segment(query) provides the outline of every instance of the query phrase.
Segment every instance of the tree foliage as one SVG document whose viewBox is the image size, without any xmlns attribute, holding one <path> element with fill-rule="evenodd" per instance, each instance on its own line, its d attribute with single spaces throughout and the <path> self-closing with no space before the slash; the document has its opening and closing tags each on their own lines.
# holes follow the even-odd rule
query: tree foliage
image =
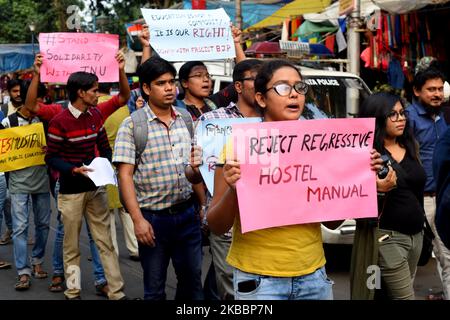
<svg viewBox="0 0 450 320">
<path fill-rule="evenodd" d="M 140 9 L 145 7 L 159 9 L 168 8 L 174 4 L 183 2 L 180 0 L 159 0 L 155 1 L 139 0 L 90 0 L 89 8 L 92 12 L 96 12 L 99 16 L 106 17 L 106 21 L 102 27 L 103 30 L 112 33 L 124 35 L 125 31 L 124 24 L 142 18 Z"/>
<path fill-rule="evenodd" d="M 77 5 L 82 10 L 84 6 L 83 0 L 0 0 L 0 43 L 27 43 L 31 42 L 31 33 L 29 26 L 32 22 L 36 28 L 34 33 L 37 34 L 41 32 L 50 32 L 67 31 L 66 20 L 71 16 L 67 12 L 67 8 L 71 5 Z"/>
<path fill-rule="evenodd" d="M 84 3 L 88 4 L 88 15 L 97 17 L 88 23 L 82 21 L 82 30 L 86 32 L 100 31 L 124 35 L 125 31 L 124 24 L 138 19 L 142 17 L 140 9 L 144 7 L 153 8 L 168 8 L 176 3 L 181 3 L 183 0 L 158 0 L 154 1 L 140 0 L 91 0 L 87 1 L 79 0 L 0 0 L 0 43 L 31 43 L 31 32 L 29 28 L 30 23 L 34 23 L 36 27 L 34 33 L 36 36 L 41 32 L 60 32 L 69 31 L 66 25 L 66 22 L 72 13 L 67 13 L 67 8 L 72 5 L 76 5 L 82 10 L 84 10 Z"/>
</svg>

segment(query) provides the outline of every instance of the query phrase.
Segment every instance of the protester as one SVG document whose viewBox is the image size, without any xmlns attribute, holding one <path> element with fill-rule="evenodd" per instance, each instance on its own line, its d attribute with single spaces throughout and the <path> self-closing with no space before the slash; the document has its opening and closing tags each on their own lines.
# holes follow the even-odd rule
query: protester
<svg viewBox="0 0 450 320">
<path fill-rule="evenodd" d="M 300 224 L 259 230 L 242 234 L 241 229 L 236 190 L 236 183 L 240 177 L 240 166 L 238 161 L 227 159 L 222 168 L 219 163 L 216 168 L 213 200 L 206 216 L 211 231 L 219 235 L 228 231 L 233 225 L 233 235 L 232 244 L 227 259 L 228 263 L 234 267 L 234 295 L 236 299 L 332 299 L 332 281 L 327 278 L 325 270 L 325 259 L 321 238 L 321 229 L 319 223 Z M 298 120 L 303 110 L 308 86 L 303 80 L 298 69 L 288 61 L 280 60 L 272 60 L 263 64 L 256 77 L 255 82 L 256 101 L 263 111 L 263 121 Z"/>
<path fill-rule="evenodd" d="M 446 248 L 450 250 L 450 174 L 450 128 L 449 128 L 437 143 L 435 149 L 433 160 L 433 170 L 436 183 L 436 201 L 437 205 L 435 222 L 438 234 Z"/>
<path fill-rule="evenodd" d="M 6 195 L 7 190 L 5 177 L 3 172 L 0 172 L 0 231 L 3 217 L 4 207 Z M 0 260 L 0 269 L 7 269 L 11 268 L 11 264 L 8 262 Z"/>
<path fill-rule="evenodd" d="M 40 70 L 43 60 L 43 54 L 37 54 L 35 59 L 34 68 L 34 75 L 26 96 L 25 107 L 31 112 L 38 115 L 46 124 L 55 116 L 63 111 L 62 106 L 58 104 L 50 105 L 44 105 L 41 100 L 43 92 L 39 90 L 40 85 Z M 63 248 L 64 228 L 61 218 L 61 212 L 58 210 L 56 232 L 53 250 L 52 260 L 53 274 L 49 288 L 50 292 L 60 292 L 64 290 L 63 286 L 65 278 L 64 274 L 63 255 Z M 129 95 L 129 89 L 127 79 L 123 69 L 123 56 L 119 54 L 115 57 L 119 63 L 120 85 L 120 89 L 119 94 L 107 102 L 100 103 L 96 106 L 106 120 L 121 104 Z M 86 225 L 93 264 L 94 280 L 96 294 L 102 296 L 107 296 L 108 288 L 103 268 L 97 248 L 90 232 L 88 222 Z M 59 188 L 59 172 L 50 168 L 49 172 L 51 184 L 51 190 L 57 203 Z"/>
<path fill-rule="evenodd" d="M 47 273 L 42 268 L 49 231 L 50 219 L 50 199 L 49 184 L 46 165 L 35 165 L 23 169 L 15 170 L 9 172 L 9 181 L 8 185 L 11 199 L 11 211 L 13 232 L 14 258 L 15 265 L 18 273 L 18 279 L 14 286 L 16 290 L 20 291 L 29 289 L 31 284 L 31 274 L 34 278 L 43 279 L 47 277 Z M 1 128 L 8 128 L 22 126 L 26 126 L 31 124 L 40 122 L 39 117 L 33 117 L 31 113 L 25 107 L 19 107 L 17 111 L 11 114 L 1 122 Z M 28 261 L 28 249 L 27 244 L 30 210 L 34 213 L 35 234 L 36 238 L 31 256 L 31 268 Z M 29 83 L 22 82 L 21 87 L 21 94 L 25 97 Z"/>
<path fill-rule="evenodd" d="M 140 78 L 141 92 L 147 102 L 144 108 L 137 111 L 147 119 L 144 123 L 147 129 L 145 150 L 138 156 L 137 139 L 143 139 L 134 135 L 135 124 L 130 116 L 123 121 L 116 138 L 113 161 L 118 168 L 119 188 L 123 203 L 134 222 L 134 228 L 139 245 L 139 254 L 144 274 L 144 300 L 162 300 L 166 298 L 165 285 L 169 260 L 171 259 L 178 280 L 175 300 L 198 300 L 203 298 L 201 282 L 201 240 L 200 221 L 195 209 L 191 186 L 184 174 L 184 169 L 190 154 L 191 142 L 188 125 L 192 126 L 192 119 L 185 111 L 172 108 L 176 93 L 175 84 L 176 69 L 168 62 L 158 57 L 151 57 L 140 66 L 138 72 Z M 190 124 L 185 120 L 188 115 Z"/>
<path fill-rule="evenodd" d="M 79 235 L 83 215 L 87 220 L 94 240 L 99 250 L 108 285 L 108 298 L 114 300 L 127 298 L 123 292 L 123 280 L 121 275 L 117 256 L 112 244 L 109 215 L 107 204 L 106 188 L 96 186 L 87 176 L 87 172 L 91 170 L 85 167 L 96 157 L 97 151 L 101 157 L 111 159 L 111 152 L 103 125 L 104 117 L 97 107 L 98 78 L 93 74 L 82 72 L 76 72 L 69 77 L 67 87 L 70 103 L 68 108 L 55 116 L 49 124 L 48 145 L 46 160 L 50 167 L 59 172 L 60 192 L 58 199 L 58 207 L 61 212 L 64 228 L 64 268 L 66 275 L 66 283 L 69 284 L 69 276 L 74 272 L 72 277 L 79 278 Z M 81 288 L 71 283 L 65 293 L 67 299 L 80 299 Z M 129 97 L 129 89 L 127 85 L 125 96 L 114 97 L 110 103 L 114 106 L 120 101 L 122 106 Z M 126 81 L 123 58 L 119 53 L 120 83 Z"/>
<path fill-rule="evenodd" d="M 0 111 L 3 116 L 2 116 L 0 120 L 16 112 L 19 107 L 22 106 L 22 100 L 20 92 L 21 85 L 22 81 L 17 79 L 11 79 L 7 81 L 7 89 L 9 97 L 9 102 L 2 105 Z M 3 215 L 5 219 L 6 228 L 5 232 L 0 239 L 0 245 L 5 245 L 11 243 L 12 239 L 12 226 L 11 207 L 10 198 L 8 192 L 5 192 L 4 197 L 0 197 L 0 201 L 4 201 L 4 207 L 3 212 L 0 212 L 0 233 L 1 231 L 1 221 Z M 5 177 L 2 172 L 3 177 Z"/>
<path fill-rule="evenodd" d="M 413 84 L 413 88 L 415 99 L 411 105 L 407 108 L 409 124 L 413 131 L 414 136 L 419 144 L 420 159 L 425 170 L 427 176 L 424 193 L 424 207 L 427 219 L 435 236 L 433 243 L 433 251 L 436 257 L 438 268 L 442 283 L 445 298 L 450 300 L 450 251 L 445 247 L 440 239 L 435 227 L 436 201 L 436 182 L 433 176 L 432 163 L 432 159 L 435 146 L 438 139 L 443 136 L 448 126 L 447 126 L 441 109 L 443 100 L 444 77 L 442 73 L 436 69 L 431 67 L 417 73 L 414 78 Z"/>
<path fill-rule="evenodd" d="M 247 118 L 248 117 L 261 117 L 261 113 L 255 103 L 254 80 L 262 62 L 255 59 L 246 59 L 235 65 L 233 72 L 233 84 L 238 95 L 238 99 L 236 104 L 232 102 L 225 108 L 221 108 L 205 113 L 200 116 L 199 121 L 204 121 L 212 119 Z M 229 300 L 234 298 L 233 283 L 233 271 L 230 265 L 225 261 L 231 244 L 231 228 L 230 231 L 221 235 L 217 235 L 210 233 L 209 237 L 212 256 L 216 277 L 217 286 L 219 298 L 223 300 Z M 207 196 L 206 210 L 207 210 L 212 197 L 208 191 Z M 206 222 L 206 214 L 204 219 Z"/>
<path fill-rule="evenodd" d="M 17 79 L 12 79 L 7 81 L 7 89 L 10 99 L 9 103 L 4 104 L 1 106 L 1 110 L 4 116 L 6 117 L 17 111 L 18 108 L 23 104 L 21 95 L 20 94 L 20 86 L 22 81 Z"/>
<path fill-rule="evenodd" d="M 121 204 L 118 189 L 115 185 L 107 185 L 108 202 L 111 220 L 111 232 L 114 248 L 117 255 L 119 256 L 119 249 L 117 241 L 115 217 L 115 213 L 117 209 L 123 227 L 124 237 L 130 260 L 139 261 L 138 244 L 134 231 L 133 222 L 130 216 L 125 210 Z M 127 105 L 125 105 L 117 110 L 110 116 L 106 120 L 104 124 L 105 129 L 111 149 L 114 150 L 115 141 L 119 127 L 123 120 L 131 114 Z M 99 102 L 103 102 L 112 98 L 111 94 L 112 83 L 99 83 Z M 143 106 L 142 98 L 138 97 L 136 101 L 136 108 L 139 109 Z"/>
<path fill-rule="evenodd" d="M 359 110 L 359 117 L 366 118 L 376 118 L 374 143 L 374 147 L 383 155 L 387 155 L 390 162 L 389 172 L 386 177 L 377 177 L 377 188 L 381 195 L 378 202 L 379 214 L 378 219 L 358 219 L 353 251 L 352 270 L 351 275 L 352 299 L 370 299 L 383 297 L 393 300 L 414 300 L 414 293 L 413 282 L 422 248 L 425 214 L 422 204 L 426 175 L 418 157 L 418 147 L 407 122 L 405 109 L 401 98 L 395 95 L 386 93 L 380 93 L 367 97 Z M 372 265 L 379 266 L 381 273 L 381 291 L 375 293 L 376 286 L 367 286 L 367 279 L 370 274 L 367 268 Z"/>
<path fill-rule="evenodd" d="M 195 122 L 203 114 L 212 110 L 228 106 L 232 102 L 237 102 L 237 93 L 232 83 L 218 92 L 212 94 L 212 89 L 213 83 L 212 78 L 205 64 L 201 61 L 188 61 L 182 65 L 179 71 L 179 83 L 181 88 L 181 92 L 177 94 L 176 106 L 187 110 Z M 203 182 L 193 185 L 193 189 L 196 196 L 197 209 L 203 221 L 205 211 L 201 208 L 206 208 L 206 187 Z M 231 25 L 231 33 L 235 47 L 236 57 L 235 62 L 238 63 L 246 59 L 245 54 L 241 45 L 241 30 Z M 148 27 L 145 23 L 139 37 L 143 50 L 142 63 L 152 56 L 150 44 L 150 36 Z M 215 277 L 215 271 L 212 263 L 204 283 L 205 298 L 211 296 L 213 301 L 217 295 L 214 280 L 209 277 Z"/>
</svg>

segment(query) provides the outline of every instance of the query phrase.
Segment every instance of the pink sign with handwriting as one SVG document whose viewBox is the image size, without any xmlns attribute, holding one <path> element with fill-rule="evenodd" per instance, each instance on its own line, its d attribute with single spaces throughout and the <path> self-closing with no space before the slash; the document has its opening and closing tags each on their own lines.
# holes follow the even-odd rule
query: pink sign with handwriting
<svg viewBox="0 0 450 320">
<path fill-rule="evenodd" d="M 115 58 L 119 48 L 119 36 L 112 34 L 82 33 L 39 33 L 40 52 L 44 55 L 43 63 L 40 72 L 42 82 L 55 82 L 66 83 L 71 73 L 82 71 L 96 74 L 99 78 L 99 82 L 117 82 L 119 78 L 118 62 Z"/>
<path fill-rule="evenodd" d="M 375 174 L 370 168 L 370 150 L 372 150 L 375 119 L 327 119 L 318 120 L 267 122 L 255 124 L 233 124 L 233 157 L 239 159 L 241 166 L 241 178 L 237 184 L 237 190 L 242 228 L 243 232 L 280 226 L 356 218 L 377 217 L 377 199 Z"/>
</svg>

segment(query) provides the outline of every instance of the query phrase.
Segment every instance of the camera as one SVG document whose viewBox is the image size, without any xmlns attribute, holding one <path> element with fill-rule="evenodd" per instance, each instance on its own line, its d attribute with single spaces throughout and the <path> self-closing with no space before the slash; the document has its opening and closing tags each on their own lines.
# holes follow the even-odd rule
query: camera
<svg viewBox="0 0 450 320">
<path fill-rule="evenodd" d="M 382 155 L 381 158 L 383 162 L 382 164 L 382 168 L 378 171 L 377 176 L 378 174 L 378 178 L 383 179 L 388 175 L 389 170 L 389 166 L 391 166 L 391 164 L 390 157 L 387 155 Z"/>
</svg>

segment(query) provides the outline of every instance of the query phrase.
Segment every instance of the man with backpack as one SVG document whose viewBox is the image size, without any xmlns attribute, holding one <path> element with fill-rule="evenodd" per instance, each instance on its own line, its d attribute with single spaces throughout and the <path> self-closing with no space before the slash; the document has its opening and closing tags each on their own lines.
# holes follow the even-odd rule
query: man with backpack
<svg viewBox="0 0 450 320">
<path fill-rule="evenodd" d="M 14 252 L 14 260 L 18 275 L 18 279 L 14 286 L 16 290 L 22 291 L 30 288 L 32 275 L 38 279 L 43 279 L 47 277 L 47 273 L 42 268 L 49 231 L 50 219 L 50 194 L 47 170 L 46 165 L 36 165 L 33 166 L 9 172 L 9 181 L 8 185 L 11 199 L 11 209 Z M 19 107 L 18 110 L 2 120 L 0 128 L 11 128 L 20 126 L 24 126 L 40 122 L 39 118 L 34 116 L 25 107 Z M 27 243 L 30 211 L 30 200 L 32 203 L 32 210 L 34 213 L 35 230 L 36 240 L 33 247 L 31 257 L 31 267 L 29 261 Z M 29 83 L 21 83 L 21 93 L 25 96 Z"/>
<path fill-rule="evenodd" d="M 200 221 L 196 213 L 191 185 L 185 175 L 185 167 L 190 157 L 192 129 L 192 119 L 186 111 L 173 106 L 176 94 L 175 80 L 176 70 L 168 61 L 157 57 L 152 57 L 140 66 L 138 70 L 142 95 L 147 102 L 145 106 L 124 120 L 118 132 L 114 150 L 113 162 L 118 168 L 119 188 L 123 204 L 131 216 L 139 246 L 139 253 L 144 273 L 144 300 L 161 300 L 166 298 L 165 285 L 169 261 L 172 260 L 178 281 L 175 299 L 186 300 L 198 300 L 203 298 L 201 280 L 201 238 Z"/>
</svg>

